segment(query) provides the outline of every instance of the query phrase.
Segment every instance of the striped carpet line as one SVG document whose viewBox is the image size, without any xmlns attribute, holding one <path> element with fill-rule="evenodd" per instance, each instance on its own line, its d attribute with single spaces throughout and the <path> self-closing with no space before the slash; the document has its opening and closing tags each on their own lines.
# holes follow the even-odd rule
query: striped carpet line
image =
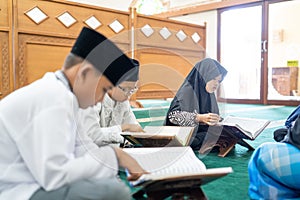
<svg viewBox="0 0 300 200">
<path fill-rule="evenodd" d="M 162 117 L 158 117 L 144 118 L 140 118 L 136 120 L 140 123 L 148 122 L 159 121 L 163 121 L 165 118 L 165 116 L 160 116 Z"/>
<path fill-rule="evenodd" d="M 272 128 L 282 126 L 284 126 L 286 120 L 284 119 L 285 120 L 281 120 L 271 121 L 271 123 L 265 128 Z"/>
<path fill-rule="evenodd" d="M 159 106 L 161 107 L 156 107 L 142 108 L 132 108 L 132 111 L 136 112 L 137 111 L 145 111 L 156 110 L 167 109 L 170 107 L 168 106 Z"/>
<path fill-rule="evenodd" d="M 266 106 L 260 107 L 262 106 L 257 107 L 245 108 L 239 109 L 235 109 L 227 110 L 226 113 L 232 113 L 249 111 L 268 110 L 268 109 L 281 108 L 285 106 L 269 105 L 271 106 Z M 141 118 L 140 118 L 136 120 L 140 123 L 150 122 L 159 121 L 163 121 L 165 120 L 165 116 L 161 116 L 157 117 Z M 168 109 L 170 107 L 168 106 L 160 106 L 162 107 L 158 107 L 140 108 L 134 108 L 131 110 L 136 111 L 151 111 L 164 109 Z M 285 120 L 284 118 L 284 120 L 280 120 L 272 121 L 271 122 L 266 128 L 272 128 L 282 126 L 284 126 Z"/>
<path fill-rule="evenodd" d="M 144 118 L 137 119 L 138 122 L 141 123 L 150 122 L 157 121 L 161 121 L 165 120 L 165 118 L 163 115 L 162 117 L 158 117 Z M 271 121 L 269 125 L 266 128 L 266 129 L 271 128 L 282 126 L 284 126 L 284 124 L 286 120 L 278 120 L 274 121 Z"/>
<path fill-rule="evenodd" d="M 285 106 L 269 105 L 271 106 L 255 107 L 249 108 L 235 109 L 227 110 L 223 108 L 220 108 L 220 110 L 224 110 L 226 111 L 225 113 L 243 112 L 247 111 L 251 111 L 266 110 L 271 109 L 284 107 Z M 170 107 L 168 106 L 160 106 L 162 107 L 157 107 L 141 108 L 132 108 L 132 111 L 139 111 L 156 110 L 167 109 Z"/>
<path fill-rule="evenodd" d="M 247 111 L 253 111 L 264 110 L 278 108 L 284 107 L 285 106 L 269 105 L 271 106 L 256 107 L 248 108 L 236 109 L 226 110 L 225 108 L 226 113 L 242 112 Z M 159 107 L 140 108 L 132 108 L 132 111 L 139 111 L 156 110 L 167 109 L 170 107 L 168 106 L 161 106 Z M 224 110 L 224 108 L 220 108 L 220 110 Z"/>
<path fill-rule="evenodd" d="M 247 108 L 235 109 L 227 110 L 223 108 L 222 110 L 222 108 L 220 109 L 221 111 L 224 110 L 225 112 L 223 113 L 231 113 L 240 112 L 251 111 L 266 110 L 271 109 L 285 107 L 283 106 L 272 105 L 268 106 L 258 107 Z"/>
</svg>

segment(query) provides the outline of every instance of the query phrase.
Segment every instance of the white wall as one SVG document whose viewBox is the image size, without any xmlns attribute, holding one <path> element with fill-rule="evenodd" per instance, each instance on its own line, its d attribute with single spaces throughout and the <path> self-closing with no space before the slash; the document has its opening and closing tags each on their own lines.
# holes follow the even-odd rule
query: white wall
<svg viewBox="0 0 300 200">
<path fill-rule="evenodd" d="M 292 2 L 287 2 L 276 4 L 270 6 L 270 23 L 269 28 L 270 26 L 269 35 L 269 67 L 282 67 L 287 66 L 287 60 L 296 60 L 300 61 L 300 39 L 299 34 L 300 28 L 299 30 L 300 25 L 299 20 L 295 20 L 300 18 L 300 5 L 299 1 L 290 1 Z M 273 33 L 279 30 L 282 30 L 283 36 L 281 41 L 275 41 Z"/>
<path fill-rule="evenodd" d="M 186 15 L 187 16 L 173 17 L 172 19 L 185 22 L 202 25 L 206 22 L 206 43 L 207 57 L 214 58 L 212 59 L 217 59 L 217 12 L 215 9 L 214 11 L 210 11 L 201 13 Z"/>
<path fill-rule="evenodd" d="M 124 11 L 128 11 L 130 4 L 133 1 L 131 0 L 67 0 L 69 1 L 81 3 L 86 4 L 97 6 L 113 9 L 118 10 Z"/>
<path fill-rule="evenodd" d="M 171 8 L 176 7 L 189 5 L 194 4 L 198 4 L 196 5 L 210 3 L 220 1 L 222 0 L 170 0 L 170 6 Z"/>
<path fill-rule="evenodd" d="M 82 3 L 98 6 L 124 11 L 128 11 L 129 6 L 133 0 L 67 0 L 70 1 Z M 195 3 L 198 4 L 204 2 L 202 3 L 206 3 L 214 1 L 219 1 L 217 0 L 169 0 L 170 2 L 170 7 L 176 7 L 188 5 Z"/>
</svg>

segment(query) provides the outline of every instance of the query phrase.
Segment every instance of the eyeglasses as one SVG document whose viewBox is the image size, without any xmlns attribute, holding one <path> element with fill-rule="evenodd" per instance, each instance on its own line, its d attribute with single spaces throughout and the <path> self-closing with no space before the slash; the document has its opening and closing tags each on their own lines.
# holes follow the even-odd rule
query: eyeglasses
<svg viewBox="0 0 300 200">
<path fill-rule="evenodd" d="M 125 88 L 124 88 L 119 85 L 118 84 L 118 88 L 122 90 L 127 97 L 128 95 L 128 97 L 135 93 L 138 89 L 138 88 L 136 85 L 133 89 Z"/>
</svg>

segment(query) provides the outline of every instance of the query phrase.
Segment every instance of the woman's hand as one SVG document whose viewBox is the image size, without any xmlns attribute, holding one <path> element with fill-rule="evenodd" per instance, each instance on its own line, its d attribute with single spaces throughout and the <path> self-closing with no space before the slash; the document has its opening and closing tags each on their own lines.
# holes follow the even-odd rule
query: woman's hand
<svg viewBox="0 0 300 200">
<path fill-rule="evenodd" d="M 115 148 L 115 151 L 118 159 L 119 165 L 120 166 L 126 168 L 130 174 L 131 175 L 127 178 L 128 180 L 129 181 L 134 181 L 138 179 L 138 178 L 144 174 L 148 174 L 138 163 L 135 159 L 121 149 L 119 148 Z"/>
<path fill-rule="evenodd" d="M 197 122 L 201 123 L 201 122 L 211 126 L 214 125 L 216 125 L 220 120 L 220 116 L 218 114 L 212 113 L 207 113 L 205 114 L 197 114 L 196 119 Z"/>
</svg>

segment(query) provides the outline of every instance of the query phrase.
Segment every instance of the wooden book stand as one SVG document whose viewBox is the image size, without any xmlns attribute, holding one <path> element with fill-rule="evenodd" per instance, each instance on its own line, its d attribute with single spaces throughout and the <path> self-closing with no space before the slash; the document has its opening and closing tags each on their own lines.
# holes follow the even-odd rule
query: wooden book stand
<svg viewBox="0 0 300 200">
<path fill-rule="evenodd" d="M 146 199 L 153 200 L 162 200 L 168 197 L 172 197 L 172 200 L 181 200 L 186 199 L 187 196 L 189 198 L 187 199 L 200 200 L 207 200 L 207 199 L 204 193 L 201 188 L 202 183 L 202 179 L 196 178 L 195 179 L 183 180 L 173 181 L 175 180 L 167 180 L 157 181 L 145 186 L 133 194 L 133 198 L 137 200 L 141 200 L 146 198 L 144 196 L 146 193 L 147 197 Z"/>
<path fill-rule="evenodd" d="M 213 147 L 217 147 L 219 148 L 219 152 L 218 156 L 223 157 L 224 157 L 229 153 L 232 148 L 234 148 L 235 144 L 240 144 L 240 145 L 245 147 L 252 151 L 254 150 L 254 148 L 244 140 L 240 138 L 237 137 L 231 133 L 226 131 L 223 131 L 221 135 L 217 135 L 213 133 L 221 133 L 221 131 L 216 129 L 220 127 L 215 127 L 213 130 L 208 133 L 207 137 L 199 151 L 200 154 L 204 154 L 210 151 Z"/>
</svg>

